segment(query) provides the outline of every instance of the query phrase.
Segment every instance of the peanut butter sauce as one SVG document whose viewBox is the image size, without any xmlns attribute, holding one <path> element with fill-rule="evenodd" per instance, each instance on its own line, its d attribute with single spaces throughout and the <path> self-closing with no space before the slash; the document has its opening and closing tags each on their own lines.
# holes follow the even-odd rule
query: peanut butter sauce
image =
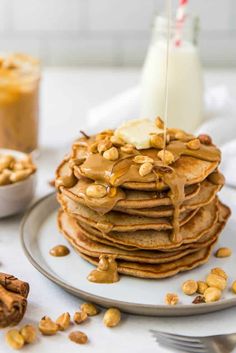
<svg viewBox="0 0 236 353">
<path fill-rule="evenodd" d="M 92 198 L 87 196 L 84 190 L 85 190 L 83 180 L 81 180 L 80 185 L 77 190 L 77 195 L 82 198 L 83 198 L 87 206 L 92 209 L 96 211 L 100 214 L 103 215 L 107 213 L 113 209 L 119 200 L 124 199 L 125 199 L 126 196 L 124 191 L 119 188 L 110 187 L 107 183 L 106 187 L 107 189 L 107 194 L 105 197 L 99 198 Z"/>
<path fill-rule="evenodd" d="M 117 264 L 115 260 L 115 256 L 109 255 L 101 255 L 99 258 L 99 262 L 97 268 L 97 269 L 91 271 L 87 278 L 90 282 L 101 283 L 114 283 L 119 281 L 119 275 L 117 269 Z"/>
<path fill-rule="evenodd" d="M 143 182 L 147 182 L 156 181 L 153 172 L 143 178 L 138 172 L 139 166 L 133 162 L 134 155 L 125 155 L 124 153 L 120 153 L 120 157 L 118 161 L 111 161 L 105 160 L 99 153 L 89 153 L 84 163 L 74 169 L 81 175 L 92 179 L 98 181 L 109 183 L 115 186 L 121 185 L 128 181 Z M 172 141 L 166 146 L 166 150 L 170 151 L 174 156 L 174 160 L 177 161 L 182 156 L 189 156 L 206 161 L 213 162 L 220 162 L 221 155 L 219 150 L 213 146 L 206 146 L 201 144 L 199 150 L 192 150 L 188 148 L 184 142 L 178 141 Z M 159 161 L 157 155 L 158 149 L 151 148 L 153 149 L 148 149 L 137 152 L 150 157 L 155 161 Z"/>
<path fill-rule="evenodd" d="M 180 208 L 185 199 L 185 188 L 186 178 L 183 176 L 179 176 L 171 167 L 169 173 L 166 169 L 166 172 L 161 175 L 165 183 L 169 186 L 170 190 L 170 197 L 172 201 L 174 208 L 174 212 L 172 222 L 173 229 L 172 234 L 172 240 L 175 244 L 176 243 L 180 242 L 182 239 L 181 239 L 179 230 L 180 230 L 179 220 L 180 212 Z"/>
<path fill-rule="evenodd" d="M 61 179 L 65 181 L 64 187 L 69 187 L 65 176 L 73 178 L 73 184 L 75 180 L 71 175 L 75 174 L 77 178 L 88 178 L 93 180 L 106 186 L 108 193 L 104 197 L 97 199 L 95 205 L 95 198 L 89 198 L 85 192 L 85 188 L 81 188 L 78 195 L 85 200 L 87 206 L 94 209 L 99 213 L 104 214 L 112 210 L 116 204 L 121 198 L 125 199 L 125 193 L 120 187 L 126 182 L 141 182 L 139 183 L 161 182 L 170 189 L 169 194 L 174 207 L 174 212 L 172 220 L 173 231 L 172 234 L 172 241 L 177 243 L 181 241 L 179 229 L 179 221 L 180 207 L 185 199 L 185 188 L 187 181 L 186 177 L 178 174 L 175 170 L 175 163 L 177 163 L 181 156 L 188 156 L 205 161 L 215 163 L 219 163 L 221 158 L 220 150 L 213 145 L 205 145 L 201 142 L 198 149 L 191 149 L 185 141 L 175 139 L 166 144 L 165 149 L 173 154 L 174 158 L 174 162 L 168 166 L 163 163 L 157 155 L 160 149 L 156 148 L 152 148 L 140 150 L 134 150 L 133 154 L 126 153 L 119 149 L 119 157 L 116 161 L 107 160 L 100 154 L 91 152 L 90 147 L 96 140 L 96 136 L 93 136 L 88 139 L 82 138 L 77 142 L 73 146 L 72 158 L 77 158 L 84 159 L 84 162 L 78 165 L 75 164 L 72 169 L 68 173 L 68 167 L 64 167 L 64 177 Z M 152 171 L 148 175 L 142 176 L 138 173 L 140 165 L 134 162 L 134 156 L 141 155 L 152 157 L 154 166 Z M 102 270 L 99 268 L 90 274 L 89 280 L 94 281 L 105 281 L 105 275 L 108 270 Z M 213 183 L 219 184 L 223 184 L 224 180 L 215 172 L 210 177 Z M 101 263 L 110 263 L 112 259 L 101 259 Z M 112 194 L 108 190 L 113 190 Z"/>
<path fill-rule="evenodd" d="M 4 55 L 0 57 L 0 147 L 5 148 L 18 150 L 29 153 L 37 149 L 38 145 L 39 94 L 40 69 L 38 61 L 29 56 L 21 54 L 13 54 L 9 55 Z"/>
<path fill-rule="evenodd" d="M 66 246 L 62 245 L 58 245 L 54 247 L 50 250 L 49 254 L 55 257 L 60 257 L 67 256 L 70 252 L 70 251 Z"/>
</svg>

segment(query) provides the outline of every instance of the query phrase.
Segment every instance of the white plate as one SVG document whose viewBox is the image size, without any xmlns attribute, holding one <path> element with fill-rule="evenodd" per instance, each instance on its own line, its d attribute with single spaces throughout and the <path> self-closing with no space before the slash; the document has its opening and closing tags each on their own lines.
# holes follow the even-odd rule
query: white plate
<svg viewBox="0 0 236 353">
<path fill-rule="evenodd" d="M 183 273 L 169 279 L 155 280 L 139 279 L 122 275 L 119 282 L 112 284 L 98 284 L 89 282 L 86 278 L 93 266 L 85 261 L 71 248 L 71 252 L 67 257 L 57 258 L 49 255 L 49 250 L 54 246 L 60 244 L 68 245 L 66 241 L 57 229 L 57 224 L 56 220 L 57 216 L 58 204 L 56 200 L 55 194 L 50 194 L 37 202 L 27 213 L 22 223 L 21 232 L 22 243 L 25 253 L 29 260 L 41 273 L 66 290 L 84 299 L 89 300 L 106 307 L 115 306 L 124 311 L 137 314 L 157 316 L 175 316 L 190 315 L 211 312 L 236 305 L 236 296 L 229 290 L 225 290 L 223 297 L 219 302 L 207 304 L 192 304 L 193 296 L 189 297 L 181 293 L 181 284 L 188 279 L 203 280 L 212 267 L 223 267 L 228 274 L 231 281 L 236 278 L 236 221 L 232 216 L 216 247 L 223 246 L 228 246 L 234 250 L 231 258 L 219 259 L 212 256 L 207 264 L 189 272 Z M 173 306 L 165 305 L 164 298 L 167 292 L 173 292 L 178 294 L 180 298 L 180 304 Z"/>
</svg>

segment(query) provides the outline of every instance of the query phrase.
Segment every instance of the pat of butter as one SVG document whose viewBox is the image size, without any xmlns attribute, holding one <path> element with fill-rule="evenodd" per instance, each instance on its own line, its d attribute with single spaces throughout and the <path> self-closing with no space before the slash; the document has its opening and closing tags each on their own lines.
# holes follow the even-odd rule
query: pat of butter
<svg viewBox="0 0 236 353">
<path fill-rule="evenodd" d="M 146 149 L 151 147 L 150 144 L 150 134 L 153 133 L 160 134 L 158 133 L 163 133 L 163 129 L 158 128 L 155 123 L 154 121 L 147 119 L 134 119 L 136 120 L 131 120 L 124 123 L 118 128 L 116 129 L 114 135 L 124 140 L 126 143 L 134 145 L 137 149 Z"/>
</svg>

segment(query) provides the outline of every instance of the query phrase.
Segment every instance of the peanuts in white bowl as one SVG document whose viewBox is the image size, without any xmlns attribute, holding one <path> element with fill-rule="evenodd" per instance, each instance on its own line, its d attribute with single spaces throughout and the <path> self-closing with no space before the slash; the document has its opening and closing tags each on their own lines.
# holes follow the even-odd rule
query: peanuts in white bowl
<svg viewBox="0 0 236 353">
<path fill-rule="evenodd" d="M 0 187 L 0 218 L 8 216 L 22 212 L 29 205 L 33 198 L 35 192 L 36 182 L 36 169 L 34 165 L 30 160 L 27 155 L 21 152 L 17 151 L 4 149 L 0 149 L 0 161 L 5 161 L 5 163 L 9 162 L 7 166 L 0 173 L 0 180 L 2 180 Z"/>
</svg>

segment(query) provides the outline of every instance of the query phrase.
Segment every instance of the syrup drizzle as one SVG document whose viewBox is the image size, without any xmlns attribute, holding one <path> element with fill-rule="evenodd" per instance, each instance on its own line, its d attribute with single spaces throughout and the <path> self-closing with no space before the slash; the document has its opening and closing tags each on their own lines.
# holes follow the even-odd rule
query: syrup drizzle
<svg viewBox="0 0 236 353">
<path fill-rule="evenodd" d="M 169 90 L 169 59 L 170 47 L 170 43 L 171 15 L 171 0 L 166 0 L 166 4 L 167 22 L 167 28 L 166 49 L 166 62 L 165 69 L 166 67 L 165 74 L 165 89 L 164 98 L 165 102 L 164 107 L 164 144 L 163 148 L 164 152 L 164 165 L 165 163 L 165 155 L 167 140 L 167 135 L 168 115 L 168 110 Z"/>
</svg>

